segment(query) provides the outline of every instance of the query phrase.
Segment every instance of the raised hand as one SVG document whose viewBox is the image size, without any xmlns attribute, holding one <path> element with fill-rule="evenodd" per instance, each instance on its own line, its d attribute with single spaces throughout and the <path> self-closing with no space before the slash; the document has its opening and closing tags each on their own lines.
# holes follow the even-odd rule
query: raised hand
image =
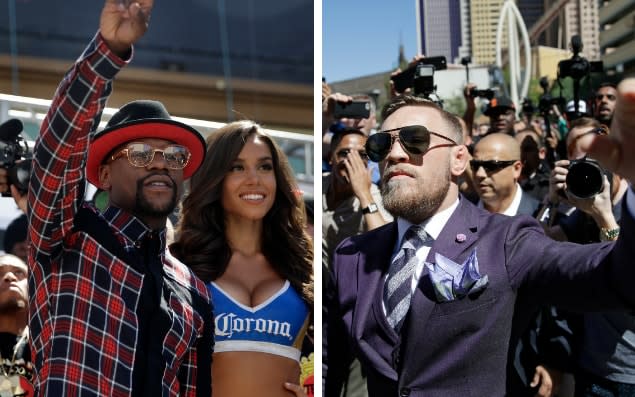
<svg viewBox="0 0 635 397">
<path fill-rule="evenodd" d="M 152 0 L 139 0 L 135 1 L 127 0 L 106 0 L 100 18 L 100 32 L 106 43 L 112 51 L 121 56 L 125 56 L 128 52 L 133 44 L 145 33 L 148 27 L 150 16 L 154 1 Z"/>
<path fill-rule="evenodd" d="M 635 150 L 635 119 L 632 114 L 635 114 L 635 78 L 629 78 L 621 82 L 618 87 L 618 97 L 611 127 L 611 133 L 607 136 L 598 136 L 593 140 L 588 149 L 589 155 L 599 161 L 602 166 L 627 179 L 631 184 L 635 184 Z M 584 151 L 588 148 L 582 148 Z"/>
</svg>

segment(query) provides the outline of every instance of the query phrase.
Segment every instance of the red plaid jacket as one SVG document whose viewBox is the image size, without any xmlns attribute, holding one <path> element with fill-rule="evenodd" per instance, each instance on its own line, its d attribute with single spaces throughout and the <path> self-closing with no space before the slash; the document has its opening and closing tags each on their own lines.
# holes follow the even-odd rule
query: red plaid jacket
<svg viewBox="0 0 635 397">
<path fill-rule="evenodd" d="M 29 264 L 31 269 L 29 280 L 31 346 L 34 363 L 37 371 L 36 382 L 40 395 L 53 396 L 132 396 L 132 375 L 135 359 L 135 347 L 139 339 L 136 312 L 144 276 L 118 258 L 91 235 L 73 228 L 76 215 L 83 204 L 87 145 L 99 121 L 115 75 L 127 63 L 111 53 L 98 33 L 59 86 L 36 143 L 29 194 L 30 240 Z M 167 364 L 161 381 L 162 396 L 211 396 L 211 381 L 212 327 L 210 298 L 206 287 L 188 268 L 166 252 L 162 257 L 165 284 L 170 286 L 170 296 L 166 298 L 171 321 L 161 354 Z M 135 217 L 121 212 L 106 218 L 96 212 L 92 213 L 105 221 L 124 250 L 134 249 L 134 238 L 146 234 L 143 229 L 131 234 L 131 225 L 142 224 Z M 192 302 L 203 302 L 204 310 L 197 306 Z"/>
</svg>

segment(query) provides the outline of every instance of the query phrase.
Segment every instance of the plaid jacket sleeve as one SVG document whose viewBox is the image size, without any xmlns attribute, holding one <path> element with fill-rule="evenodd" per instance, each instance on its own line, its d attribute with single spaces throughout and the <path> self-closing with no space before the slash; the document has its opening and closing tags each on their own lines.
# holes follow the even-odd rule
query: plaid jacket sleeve
<svg viewBox="0 0 635 397">
<path fill-rule="evenodd" d="M 83 201 L 85 189 L 85 173 L 86 153 L 91 132 L 97 128 L 104 107 L 112 88 L 112 81 L 119 70 L 129 61 L 123 60 L 109 50 L 101 36 L 98 32 L 84 52 L 61 82 L 42 125 L 40 134 L 35 144 L 32 175 L 30 181 L 28 201 L 29 206 L 31 251 L 38 263 L 47 263 L 43 256 L 49 259 L 56 256 L 60 249 L 63 238 L 72 227 L 74 215 Z"/>
</svg>

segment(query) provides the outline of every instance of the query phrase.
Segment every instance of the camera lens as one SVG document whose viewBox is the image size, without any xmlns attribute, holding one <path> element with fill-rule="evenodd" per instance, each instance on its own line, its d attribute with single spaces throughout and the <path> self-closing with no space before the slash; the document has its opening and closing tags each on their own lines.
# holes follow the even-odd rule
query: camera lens
<svg viewBox="0 0 635 397">
<path fill-rule="evenodd" d="M 602 169 L 596 161 L 584 159 L 582 160 L 575 160 L 571 162 L 566 179 L 567 190 L 568 190 L 570 194 L 583 199 L 590 198 L 601 192 L 603 187 L 603 177 L 604 173 Z"/>
</svg>

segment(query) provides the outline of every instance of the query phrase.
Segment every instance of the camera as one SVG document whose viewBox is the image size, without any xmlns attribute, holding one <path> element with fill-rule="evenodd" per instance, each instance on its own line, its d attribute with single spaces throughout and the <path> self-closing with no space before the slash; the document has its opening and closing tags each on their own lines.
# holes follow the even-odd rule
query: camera
<svg viewBox="0 0 635 397">
<path fill-rule="evenodd" d="M 561 108 L 564 107 L 565 98 L 559 97 L 555 98 L 551 97 L 548 87 L 549 83 L 547 77 L 543 76 L 540 80 L 540 85 L 543 90 L 543 94 L 540 96 L 538 106 L 539 112 L 545 116 L 550 112 L 553 105 L 555 105 Z"/>
<path fill-rule="evenodd" d="M 21 194 L 25 194 L 28 189 L 28 183 L 30 178 L 32 165 L 31 162 L 32 156 L 29 152 L 27 143 L 22 137 L 23 125 L 21 121 L 17 119 L 11 119 L 0 125 L 0 167 L 7 169 L 9 184 L 16 186 L 18 190 Z M 1 195 L 9 198 L 11 196 L 10 192 L 6 192 Z"/>
<path fill-rule="evenodd" d="M 495 96 L 495 91 L 491 89 L 472 89 L 471 91 L 471 95 L 472 97 L 476 97 L 485 98 L 489 100 L 493 99 Z"/>
<path fill-rule="evenodd" d="M 585 199 L 593 197 L 603 190 L 603 179 L 607 172 L 601 167 L 597 161 L 585 156 L 580 159 L 570 161 L 566 178 L 566 184 L 568 192 L 572 195 L 578 198 Z"/>
<path fill-rule="evenodd" d="M 599 73 L 603 71 L 603 62 L 601 61 L 591 62 L 579 55 L 583 47 L 582 41 L 579 35 L 574 35 L 571 39 L 571 48 L 573 55 L 571 59 L 560 61 L 558 64 L 558 76 L 562 78 L 565 77 L 570 77 L 575 80 L 579 80 L 591 73 Z"/>
<path fill-rule="evenodd" d="M 342 118 L 365 119 L 370 117 L 371 106 L 369 101 L 365 100 L 359 101 L 355 101 L 349 102 L 344 102 L 336 101 L 333 115 L 337 119 Z"/>
<path fill-rule="evenodd" d="M 412 66 L 400 73 L 391 77 L 396 91 L 402 94 L 407 88 L 412 88 L 414 96 L 420 96 L 437 102 L 441 102 L 436 98 L 436 87 L 434 83 L 434 71 L 447 69 L 447 62 L 445 56 L 436 56 L 434 57 L 427 57 L 418 61 L 416 65 Z"/>
</svg>

